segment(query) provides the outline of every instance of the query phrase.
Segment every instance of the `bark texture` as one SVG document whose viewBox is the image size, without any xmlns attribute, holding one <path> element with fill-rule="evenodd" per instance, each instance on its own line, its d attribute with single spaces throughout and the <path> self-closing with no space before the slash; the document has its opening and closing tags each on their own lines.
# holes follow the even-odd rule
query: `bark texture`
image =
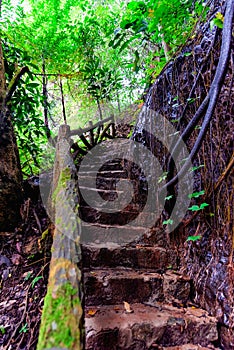
<svg viewBox="0 0 234 350">
<path fill-rule="evenodd" d="M 6 85 L 4 63 L 1 41 L 0 42 L 0 231 L 5 231 L 13 229 L 19 220 L 20 218 L 20 207 L 23 195 L 22 184 L 22 177 L 18 150 L 14 133 L 13 126 L 11 121 L 10 112 L 6 104 Z"/>
</svg>

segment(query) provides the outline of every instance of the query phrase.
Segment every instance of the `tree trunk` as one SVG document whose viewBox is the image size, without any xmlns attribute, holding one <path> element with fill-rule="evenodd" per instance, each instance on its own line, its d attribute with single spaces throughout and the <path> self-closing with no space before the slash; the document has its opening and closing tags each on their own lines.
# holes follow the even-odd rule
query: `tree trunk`
<svg viewBox="0 0 234 350">
<path fill-rule="evenodd" d="M 97 104 L 99 112 L 99 119 L 101 122 L 103 118 L 102 111 L 99 99 L 97 99 Z"/>
<path fill-rule="evenodd" d="M 13 128 L 10 116 L 10 111 L 6 104 L 6 83 L 5 74 L 3 53 L 1 41 L 0 42 L 0 231 L 10 230 L 14 228 L 20 218 L 20 207 L 23 195 L 22 184 L 22 176 L 19 158 L 19 155 Z"/>
</svg>

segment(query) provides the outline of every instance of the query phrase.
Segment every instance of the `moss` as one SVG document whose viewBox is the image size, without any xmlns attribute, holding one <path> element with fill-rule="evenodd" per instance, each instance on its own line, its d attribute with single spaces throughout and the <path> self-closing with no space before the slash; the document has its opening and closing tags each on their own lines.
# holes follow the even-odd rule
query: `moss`
<svg viewBox="0 0 234 350">
<path fill-rule="evenodd" d="M 60 174 L 57 186 L 52 195 L 52 202 L 55 203 L 56 201 L 56 199 L 61 190 L 62 189 L 66 189 L 67 183 L 67 182 L 71 180 L 71 169 L 68 167 L 67 167 L 63 169 L 62 170 Z"/>
<path fill-rule="evenodd" d="M 82 317 L 82 309 L 79 297 L 79 292 L 78 288 L 74 288 L 68 280 L 64 283 L 58 286 L 55 283 L 60 272 L 60 281 L 66 277 L 66 273 L 73 266 L 64 260 L 62 265 L 62 260 L 51 272 L 51 280 L 49 284 L 47 294 L 45 298 L 44 305 L 37 350 L 41 350 L 48 349 L 52 347 L 62 347 L 71 350 L 79 350 L 82 348 L 80 344 L 81 340 L 80 322 Z M 61 275 L 62 269 L 65 273 Z"/>
<path fill-rule="evenodd" d="M 42 233 L 41 240 L 44 240 L 47 236 L 49 233 L 49 229 L 48 228 Z"/>
</svg>

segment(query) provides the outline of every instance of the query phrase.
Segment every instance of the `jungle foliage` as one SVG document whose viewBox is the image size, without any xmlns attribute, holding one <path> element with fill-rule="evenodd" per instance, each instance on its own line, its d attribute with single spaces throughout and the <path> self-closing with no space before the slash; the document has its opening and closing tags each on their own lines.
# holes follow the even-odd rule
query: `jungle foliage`
<svg viewBox="0 0 234 350">
<path fill-rule="evenodd" d="M 101 119 L 107 113 L 119 111 L 126 105 L 140 99 L 144 90 L 150 85 L 170 57 L 192 34 L 194 26 L 206 13 L 207 9 L 201 1 L 185 0 L 167 0 L 121 1 L 105 0 L 101 1 L 83 0 L 74 5 L 73 0 L 24 0 L 20 1 L 2 0 L 2 20 L 1 35 L 5 59 L 7 83 L 12 85 L 12 78 L 22 67 L 29 67 L 28 71 L 17 80 L 17 86 L 9 102 L 12 111 L 20 152 L 22 167 L 25 174 L 32 174 L 40 164 L 40 158 L 46 138 L 55 130 L 57 125 L 67 119 L 69 124 L 82 126 L 90 119 Z M 62 98 L 64 103 L 63 109 L 61 103 Z"/>
</svg>

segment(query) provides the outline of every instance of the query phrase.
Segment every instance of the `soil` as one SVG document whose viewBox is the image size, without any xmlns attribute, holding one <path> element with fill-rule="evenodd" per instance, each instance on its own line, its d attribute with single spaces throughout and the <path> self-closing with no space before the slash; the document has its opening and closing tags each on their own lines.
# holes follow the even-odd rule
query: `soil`
<svg viewBox="0 0 234 350">
<path fill-rule="evenodd" d="M 4 350 L 35 350 L 38 336 L 44 297 L 46 293 L 47 286 L 52 238 L 48 234 L 42 242 L 41 238 L 42 234 L 48 227 L 48 219 L 37 192 L 31 191 L 35 198 L 27 198 L 22 206 L 21 211 L 23 219 L 14 232 L 0 232 L 0 349 Z"/>
</svg>

